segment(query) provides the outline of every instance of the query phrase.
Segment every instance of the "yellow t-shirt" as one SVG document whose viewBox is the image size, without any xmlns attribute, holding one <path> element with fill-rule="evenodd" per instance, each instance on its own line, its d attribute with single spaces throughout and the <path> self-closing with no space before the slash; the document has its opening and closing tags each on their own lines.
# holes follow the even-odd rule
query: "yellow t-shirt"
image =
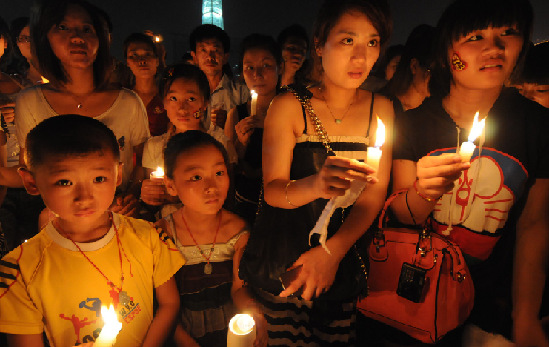
<svg viewBox="0 0 549 347">
<path fill-rule="evenodd" d="M 142 343 L 153 317 L 153 289 L 165 283 L 185 262 L 183 257 L 166 234 L 157 232 L 150 223 L 114 214 L 113 219 L 118 231 L 118 238 L 114 227 L 101 239 L 95 242 L 78 244 L 90 261 L 77 249 L 71 241 L 61 236 L 50 223 L 37 235 L 5 256 L 0 262 L 0 332 L 11 334 L 39 334 L 45 331 L 52 346 L 72 346 L 78 343 L 92 342 L 96 339 L 103 325 L 100 314 L 100 306 L 114 304 L 123 328 L 117 337 L 115 346 L 136 346 Z M 100 271 L 118 288 L 122 285 L 121 291 L 113 289 Z M 120 276 L 123 272 L 123 284 Z"/>
</svg>

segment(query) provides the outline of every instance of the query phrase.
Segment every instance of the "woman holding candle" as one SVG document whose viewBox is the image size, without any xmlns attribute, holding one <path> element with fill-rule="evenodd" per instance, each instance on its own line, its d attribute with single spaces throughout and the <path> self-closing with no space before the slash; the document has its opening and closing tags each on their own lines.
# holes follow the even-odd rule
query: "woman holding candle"
<svg viewBox="0 0 549 347">
<path fill-rule="evenodd" d="M 151 172 L 159 167 L 163 168 L 164 164 L 163 151 L 168 141 L 173 135 L 190 130 L 197 130 L 206 131 L 201 125 L 201 121 L 204 116 L 210 95 L 208 80 L 203 72 L 197 66 L 186 64 L 178 64 L 166 69 L 162 77 L 160 89 L 166 111 L 172 127 L 164 134 L 150 138 L 145 145 L 143 155 L 143 165 L 146 177 L 150 177 Z M 164 216 L 173 210 L 179 201 L 177 197 L 168 196 L 162 180 L 154 179 L 145 179 L 142 185 L 141 198 L 147 205 L 159 207 L 166 205 L 171 205 L 162 212 Z M 237 162 L 236 154 L 232 146 L 226 138 L 222 130 L 218 128 L 211 128 L 207 132 L 224 145 L 228 150 L 231 164 Z"/>
<path fill-rule="evenodd" d="M 251 90 L 252 97 L 250 101 L 236 107 L 229 112 L 225 129 L 225 134 L 234 144 L 239 157 L 239 161 L 235 175 L 235 197 L 236 201 L 235 212 L 252 225 L 255 219 L 261 186 L 261 177 L 263 125 L 267 110 L 272 100 L 276 96 L 282 60 L 280 50 L 274 39 L 268 36 L 257 34 L 252 34 L 244 39 L 242 46 L 241 63 L 243 70 L 242 74 L 247 86 Z"/>
<path fill-rule="evenodd" d="M 354 317 L 357 286 L 341 288 L 352 283 L 358 274 L 352 270 L 358 261 L 354 252 L 353 245 L 373 221 L 383 204 L 389 179 L 391 155 L 392 107 L 389 100 L 358 88 L 366 78 L 390 34 L 391 26 L 387 4 L 381 1 L 353 0 L 328 0 L 321 7 L 314 30 L 315 50 L 322 62 L 323 74 L 321 86 L 301 91 L 312 104 L 316 117 L 307 112 L 292 92 L 275 97 L 268 111 L 264 126 L 263 155 L 264 199 L 241 264 L 240 274 L 256 294 L 263 305 L 270 332 L 269 344 L 324 345 L 335 343 L 351 346 L 354 342 Z M 308 238 L 328 199 L 345 195 L 353 181 L 369 181 L 342 224 L 343 212 L 339 208 L 330 220 L 329 235 L 325 245 L 330 252 L 313 239 L 313 245 L 309 247 Z M 376 120 L 378 114 L 386 126 L 388 139 L 384 146 L 378 171 L 354 159 L 366 160 L 367 147 L 375 142 Z M 314 130 L 321 121 L 336 156 L 327 157 L 327 149 Z"/>
<path fill-rule="evenodd" d="M 519 268 L 526 265 L 527 269 L 516 273 L 516 285 L 527 283 L 541 273 L 541 269 L 532 267 L 539 245 L 530 244 L 549 226 L 544 208 L 549 200 L 549 161 L 546 131 L 549 120 L 546 110 L 521 96 L 515 90 L 504 88 L 504 84 L 525 52 L 531 32 L 532 10 L 529 0 L 458 0 L 447 8 L 438 23 L 434 65 L 431 74 L 431 97 L 426 99 L 421 106 L 397 117 L 393 168 L 394 190 L 408 189 L 408 193 L 395 199 L 391 206 L 399 221 L 406 224 L 423 224 L 427 219 L 436 232 L 445 235 L 460 247 L 466 258 L 475 286 L 475 305 L 465 329 L 463 345 L 469 346 L 481 339 L 496 341 L 504 336 L 511 339 L 511 288 L 513 251 L 515 231 L 519 238 Z M 531 286 L 518 287 L 515 316 L 515 336 L 520 345 L 528 337 L 539 338 L 543 336 L 536 312 L 532 311 Z M 476 112 L 485 120 L 485 128 L 473 143 L 476 147 L 470 160 L 463 160 L 457 153 L 462 142 L 467 142 Z M 529 244 L 533 252 L 520 251 L 522 242 Z M 522 234 L 534 235 L 526 240 Z"/>
</svg>

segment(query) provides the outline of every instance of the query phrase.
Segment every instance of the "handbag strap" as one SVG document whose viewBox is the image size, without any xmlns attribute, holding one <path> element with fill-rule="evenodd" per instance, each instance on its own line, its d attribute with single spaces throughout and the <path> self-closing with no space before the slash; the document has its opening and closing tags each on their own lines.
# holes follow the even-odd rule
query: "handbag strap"
<svg viewBox="0 0 549 347">
<path fill-rule="evenodd" d="M 385 227 L 388 217 L 386 213 L 390 205 L 394 200 L 396 198 L 401 194 L 407 193 L 407 189 L 402 189 L 391 194 L 388 199 L 387 199 L 381 212 L 380 215 L 378 222 L 378 228 L 381 230 Z"/>
</svg>

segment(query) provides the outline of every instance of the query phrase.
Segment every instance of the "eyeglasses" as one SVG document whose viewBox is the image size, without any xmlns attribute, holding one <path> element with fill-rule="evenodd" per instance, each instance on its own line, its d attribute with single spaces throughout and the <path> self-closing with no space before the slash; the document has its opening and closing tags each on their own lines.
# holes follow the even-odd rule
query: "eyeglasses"
<svg viewBox="0 0 549 347">
<path fill-rule="evenodd" d="M 26 35 L 21 35 L 17 37 L 17 42 L 20 43 L 30 43 L 31 41 L 31 37 Z"/>
</svg>

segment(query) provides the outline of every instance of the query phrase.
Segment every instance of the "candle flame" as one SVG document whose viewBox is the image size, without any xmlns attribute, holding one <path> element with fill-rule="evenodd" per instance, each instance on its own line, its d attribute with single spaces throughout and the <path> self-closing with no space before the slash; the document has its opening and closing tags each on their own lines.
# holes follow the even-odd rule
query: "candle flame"
<svg viewBox="0 0 549 347">
<path fill-rule="evenodd" d="M 229 328 L 234 334 L 239 335 L 244 335 L 248 334 L 252 331 L 255 324 L 252 316 L 248 314 L 236 314 L 230 321 Z"/>
<path fill-rule="evenodd" d="M 376 116 L 377 120 L 377 124 L 376 139 L 374 148 L 375 147 L 379 148 L 384 144 L 385 140 L 385 126 L 384 124 L 378 116 Z"/>
<path fill-rule="evenodd" d="M 156 170 L 153 173 L 155 177 L 163 177 L 164 175 L 164 171 L 162 167 L 158 166 Z"/>
<path fill-rule="evenodd" d="M 115 341 L 118 334 L 122 327 L 122 323 L 118 321 L 118 317 L 113 305 L 111 304 L 109 308 L 105 306 L 101 306 L 101 314 L 104 325 L 94 345 L 101 346 L 111 346 Z"/>
<path fill-rule="evenodd" d="M 42 76 L 41 75 L 41 80 L 43 84 L 45 84 L 49 83 L 49 80 Z"/>
<path fill-rule="evenodd" d="M 154 41 L 158 43 L 163 41 L 163 39 L 162 35 L 155 35 L 154 37 Z"/>
<path fill-rule="evenodd" d="M 252 99 L 255 98 L 257 98 L 258 95 L 256 91 L 254 90 L 252 90 L 250 91 Z"/>
<path fill-rule="evenodd" d="M 485 124 L 485 119 L 482 119 L 479 123 L 478 119 L 479 117 L 479 113 L 478 111 L 475 115 L 473 125 L 470 132 L 468 139 L 468 142 L 474 142 L 481 134 L 484 128 Z"/>
</svg>

